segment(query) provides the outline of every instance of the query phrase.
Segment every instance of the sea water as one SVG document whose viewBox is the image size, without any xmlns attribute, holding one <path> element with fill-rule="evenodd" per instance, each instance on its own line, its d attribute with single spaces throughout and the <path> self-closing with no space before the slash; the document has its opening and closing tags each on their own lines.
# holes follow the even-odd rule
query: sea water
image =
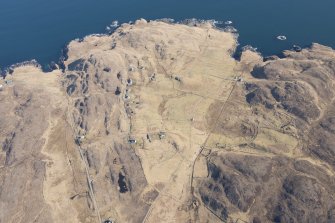
<svg viewBox="0 0 335 223">
<path fill-rule="evenodd" d="M 0 0 L 0 69 L 12 64 L 28 60 L 35 59 L 42 65 L 48 64 L 52 61 L 57 61 L 61 54 L 61 50 L 70 40 L 83 37 L 88 34 L 106 32 L 106 27 L 116 20 L 120 23 L 133 21 L 139 18 L 150 20 L 161 18 L 172 18 L 177 21 L 189 18 L 220 20 L 223 26 L 225 21 L 231 21 L 233 26 L 238 30 L 239 36 L 238 42 L 242 45 L 252 45 L 265 55 L 279 54 L 283 49 L 289 49 L 294 45 L 307 46 L 313 42 L 317 42 L 335 48 L 335 0 L 201 0 L 62 0 Z M 288 40 L 282 41 L 275 38 L 279 35 L 285 35 Z"/>
</svg>

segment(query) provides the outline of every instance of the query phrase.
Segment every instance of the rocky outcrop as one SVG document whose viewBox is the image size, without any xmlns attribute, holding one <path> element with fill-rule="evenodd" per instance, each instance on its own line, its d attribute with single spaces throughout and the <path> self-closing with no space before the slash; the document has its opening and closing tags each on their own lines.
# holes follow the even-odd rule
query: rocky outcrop
<svg viewBox="0 0 335 223">
<path fill-rule="evenodd" d="M 334 71 L 333 62 L 335 58 L 335 52 L 329 48 L 315 44 L 309 49 L 305 49 L 300 52 L 285 51 L 286 58 L 276 59 L 256 64 L 251 72 L 251 76 L 245 78 L 245 103 L 250 106 L 253 112 L 248 114 L 239 112 L 239 119 L 253 120 L 257 125 L 257 134 L 253 140 L 247 140 L 242 148 L 231 145 L 229 152 L 218 151 L 209 156 L 208 161 L 209 176 L 200 181 L 200 187 L 199 192 L 202 200 L 218 217 L 229 222 L 229 216 L 235 216 L 242 221 L 251 222 L 332 222 L 334 218 L 334 151 L 334 133 L 333 129 L 334 109 Z M 243 109 L 243 105 L 238 105 L 238 110 Z M 293 136 L 285 139 L 285 134 Z M 244 135 L 241 130 L 239 136 Z M 283 142 L 297 142 L 292 144 Z M 231 99 L 231 101 L 243 99 Z"/>
<path fill-rule="evenodd" d="M 332 49 L 316 44 L 298 52 L 286 50 L 284 58 L 263 59 L 258 53 L 246 49 L 238 62 L 231 56 L 237 45 L 234 34 L 215 29 L 211 22 L 190 20 L 181 25 L 169 22 L 137 20 L 134 25 L 124 24 L 110 35 L 92 35 L 69 43 L 62 58 L 60 68 L 46 74 L 33 64 L 14 67 L 1 83 L 0 100 L 0 203 L 0 222 L 235 222 L 335 222 L 335 216 L 335 101 L 335 53 Z"/>
</svg>

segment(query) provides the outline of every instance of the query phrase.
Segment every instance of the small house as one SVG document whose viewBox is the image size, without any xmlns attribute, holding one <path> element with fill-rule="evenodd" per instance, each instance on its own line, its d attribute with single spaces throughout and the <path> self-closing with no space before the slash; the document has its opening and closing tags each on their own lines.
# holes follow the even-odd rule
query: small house
<svg viewBox="0 0 335 223">
<path fill-rule="evenodd" d="M 166 134 L 165 136 L 165 132 L 159 132 L 158 136 L 159 134 L 159 139 L 161 139 L 161 140 L 165 138 Z"/>
<path fill-rule="evenodd" d="M 127 85 L 130 86 L 134 83 L 133 82 L 132 79 L 128 78 L 127 81 Z"/>
<path fill-rule="evenodd" d="M 130 139 L 129 138 L 128 143 L 132 145 L 137 143 L 136 139 Z"/>
</svg>

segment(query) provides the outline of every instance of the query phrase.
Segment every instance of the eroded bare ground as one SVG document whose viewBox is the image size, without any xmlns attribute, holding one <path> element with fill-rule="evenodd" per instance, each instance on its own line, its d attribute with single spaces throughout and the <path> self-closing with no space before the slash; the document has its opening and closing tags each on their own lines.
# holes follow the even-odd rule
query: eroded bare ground
<svg viewBox="0 0 335 223">
<path fill-rule="evenodd" d="M 264 61 L 258 54 L 248 51 L 244 52 L 240 61 L 234 60 L 231 55 L 237 44 L 233 35 L 215 29 L 207 23 L 190 26 L 140 20 L 133 25 L 125 24 L 110 36 L 91 36 L 70 43 L 64 72 L 57 70 L 46 74 L 31 66 L 16 68 L 13 74 L 6 77 L 7 82 L 0 93 L 0 139 L 2 143 L 0 178 L 0 222 L 102 222 L 108 219 L 119 222 L 335 222 L 335 201 L 333 196 L 335 188 L 334 168 L 335 162 L 335 104 L 334 100 L 335 54 L 332 49 L 317 44 L 300 52 L 287 51 L 284 59 Z"/>
<path fill-rule="evenodd" d="M 206 154 L 209 177 L 196 179 L 201 199 L 209 209 L 222 219 L 228 221 L 238 219 L 242 222 L 329 222 L 335 221 L 334 178 L 334 107 L 334 50 L 315 44 L 312 48 L 301 52 L 285 52 L 286 58 L 257 64 L 249 74 L 245 75 L 245 84 L 235 91 L 221 117 L 213 122 L 216 126 L 215 130 L 222 133 L 225 137 L 219 136 L 211 141 L 222 140 L 220 149 L 210 144 Z M 213 109 L 213 115 L 218 110 Z"/>
</svg>

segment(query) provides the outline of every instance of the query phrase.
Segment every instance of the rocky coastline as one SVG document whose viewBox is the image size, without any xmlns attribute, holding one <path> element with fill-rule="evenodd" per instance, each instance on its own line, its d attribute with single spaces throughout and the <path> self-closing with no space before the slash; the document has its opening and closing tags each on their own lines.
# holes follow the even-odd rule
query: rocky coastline
<svg viewBox="0 0 335 223">
<path fill-rule="evenodd" d="M 13 65 L 3 72 L 0 94 L 0 146 L 0 211 L 0 222 L 114 222 L 145 223 L 168 222 L 253 222 L 335 222 L 335 139 L 335 50 L 319 44 L 313 44 L 308 48 L 283 51 L 283 57 L 264 58 L 252 47 L 245 47 L 237 58 L 237 33 L 231 28 L 225 30 L 216 26 L 214 20 L 209 21 L 192 19 L 177 23 L 167 19 L 152 21 L 142 19 L 130 24 L 123 24 L 112 33 L 87 36 L 70 42 L 63 50 L 59 62 L 52 64 L 48 73 L 34 60 Z"/>
</svg>

